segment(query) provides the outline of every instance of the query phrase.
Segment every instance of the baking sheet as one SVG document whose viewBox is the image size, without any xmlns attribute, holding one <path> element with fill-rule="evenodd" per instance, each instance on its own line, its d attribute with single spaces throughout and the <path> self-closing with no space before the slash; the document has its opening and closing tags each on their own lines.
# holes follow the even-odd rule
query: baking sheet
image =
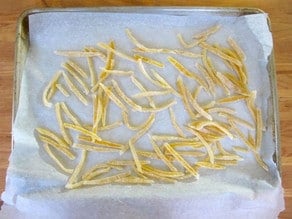
<svg viewBox="0 0 292 219">
<path fill-rule="evenodd" d="M 104 217 L 121 215 L 128 216 L 134 215 L 143 207 L 141 218 L 152 215 L 148 210 L 161 211 L 161 216 L 174 216 L 186 211 L 185 216 L 194 216 L 195 209 L 201 209 L 202 205 L 212 202 L 213 211 L 222 204 L 222 199 L 226 201 L 224 211 L 232 210 L 240 212 L 240 206 L 245 208 L 250 204 L 253 208 L 274 209 L 274 216 L 283 206 L 281 183 L 277 167 L 271 159 L 276 147 L 271 122 L 268 118 L 270 107 L 271 89 L 267 67 L 272 48 L 272 40 L 267 21 L 267 14 L 261 14 L 241 16 L 200 11 L 180 12 L 175 10 L 166 14 L 155 13 L 90 13 L 58 12 L 29 15 L 29 28 L 30 46 L 22 79 L 19 105 L 15 112 L 16 117 L 13 127 L 14 148 L 11 158 L 7 178 L 7 186 L 3 197 L 6 203 L 14 205 L 19 209 L 28 213 L 33 209 L 41 214 L 51 215 L 54 208 L 58 205 L 63 207 L 62 211 L 55 211 L 56 217 L 70 217 L 74 211 L 66 211 L 72 198 L 77 199 L 79 204 L 74 203 L 74 209 L 79 209 L 83 206 L 88 206 L 87 213 L 97 207 L 87 203 L 93 200 L 99 205 L 100 217 Z M 79 191 L 62 191 L 66 178 L 40 157 L 38 151 L 38 145 L 34 137 L 34 128 L 43 123 L 49 128 L 56 127 L 55 122 L 50 119 L 54 112 L 41 107 L 41 94 L 45 84 L 65 59 L 61 57 L 56 57 L 53 52 L 57 49 L 81 49 L 86 45 L 94 45 L 100 41 L 107 42 L 113 38 L 123 51 L 130 51 L 132 47 L 124 32 L 125 28 L 131 28 L 139 38 L 149 45 L 163 45 L 167 47 L 180 47 L 175 36 L 179 32 L 186 36 L 190 36 L 200 30 L 218 23 L 222 25 L 222 29 L 216 36 L 216 40 L 224 45 L 228 36 L 232 36 L 245 50 L 247 57 L 254 57 L 257 62 L 252 59 L 247 59 L 247 68 L 250 73 L 250 89 L 258 89 L 257 105 L 262 108 L 267 129 L 265 133 L 263 143 L 266 147 L 262 152 L 264 159 L 268 163 L 271 170 L 269 174 L 260 169 L 252 159 L 247 157 L 247 162 L 238 166 L 229 168 L 224 173 L 203 171 L 201 179 L 193 183 L 178 183 L 174 185 L 157 184 L 150 186 L 125 186 L 113 185 L 83 189 Z M 111 213 L 107 211 L 107 201 L 114 201 L 121 203 L 119 212 Z M 271 194 L 274 198 L 268 203 L 257 205 L 261 199 L 265 200 L 265 194 Z M 213 212 L 208 208 L 200 213 L 207 215 Z M 231 200 L 237 200 L 238 206 L 230 205 Z M 160 122 L 166 122 L 165 116 L 161 115 Z M 47 196 L 53 197 L 54 202 L 48 202 Z M 158 203 L 162 204 L 162 208 L 153 208 Z M 176 202 L 175 213 L 171 210 Z M 216 187 L 212 186 L 216 181 Z"/>
</svg>

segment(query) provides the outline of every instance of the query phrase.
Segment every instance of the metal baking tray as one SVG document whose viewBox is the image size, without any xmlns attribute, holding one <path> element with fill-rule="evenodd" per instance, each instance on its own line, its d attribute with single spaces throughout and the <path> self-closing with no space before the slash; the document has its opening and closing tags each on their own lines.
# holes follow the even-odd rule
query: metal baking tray
<svg viewBox="0 0 292 219">
<path fill-rule="evenodd" d="M 158 14 L 180 15 L 195 12 L 207 12 L 211 14 L 226 16 L 239 16 L 264 13 L 262 10 L 254 8 L 240 8 L 206 7 L 98 7 L 96 8 L 55 8 L 33 9 L 24 11 L 18 20 L 16 33 L 15 56 L 14 92 L 13 97 L 13 103 L 12 122 L 14 122 L 18 106 L 20 89 L 20 84 L 28 50 L 30 46 L 29 37 L 29 16 L 33 14 L 43 13 L 66 12 L 94 12 L 98 13 L 102 12 L 119 13 L 133 13 Z M 280 142 L 279 120 L 278 99 L 276 83 L 276 74 L 274 62 L 273 50 L 269 58 L 269 59 L 267 68 L 269 75 L 271 91 L 272 93 L 270 101 L 270 116 L 269 114 L 270 123 L 273 127 L 273 137 L 276 148 L 273 158 L 281 175 L 281 164 L 280 157 L 281 159 Z M 270 29 L 271 27 L 269 18 L 267 18 L 267 22 Z M 12 140 L 12 149 L 13 147 L 13 138 Z"/>
</svg>

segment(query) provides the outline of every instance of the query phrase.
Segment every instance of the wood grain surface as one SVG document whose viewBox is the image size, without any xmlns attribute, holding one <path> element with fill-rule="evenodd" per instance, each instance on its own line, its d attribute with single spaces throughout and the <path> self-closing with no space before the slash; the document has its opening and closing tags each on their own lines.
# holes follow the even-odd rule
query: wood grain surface
<svg viewBox="0 0 292 219">
<path fill-rule="evenodd" d="M 0 0 L 0 193 L 3 192 L 5 185 L 5 178 L 11 144 L 11 123 L 12 101 L 13 76 L 14 72 L 14 49 L 16 22 L 18 17 L 25 9 L 41 7 L 77 7 L 118 6 L 189 6 L 250 7 L 255 7 L 263 10 L 268 13 L 271 20 L 274 43 L 275 58 L 277 74 L 279 102 L 281 134 L 282 162 L 282 179 L 285 192 L 286 210 L 279 215 L 281 219 L 288 218 L 292 218 L 292 174 L 289 174 L 292 170 L 292 134 L 291 136 L 292 128 L 292 0 L 286 0 L 224 0 L 220 1 L 212 0 L 197 1 L 185 0 L 140 0 L 136 1 L 132 0 L 77 0 L 73 1 L 59 0 Z"/>
</svg>

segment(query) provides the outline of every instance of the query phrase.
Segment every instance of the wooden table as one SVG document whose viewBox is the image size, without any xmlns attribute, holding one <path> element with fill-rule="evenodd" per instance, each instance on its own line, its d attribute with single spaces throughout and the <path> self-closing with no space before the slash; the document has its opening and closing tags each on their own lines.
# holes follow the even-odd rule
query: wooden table
<svg viewBox="0 0 292 219">
<path fill-rule="evenodd" d="M 280 218 L 292 218 L 292 177 L 289 173 L 292 169 L 292 147 L 289 146 L 292 142 L 292 113 L 292 16 L 292 0 L 241 0 L 236 1 L 228 0 L 223 0 L 219 1 L 213 0 L 207 0 L 196 3 L 198 1 L 180 0 L 149 0 L 145 1 L 119 0 L 114 1 L 102 0 L 77 0 L 73 1 L 57 0 L 0 0 L 0 98 L 0 193 L 4 191 L 6 169 L 8 164 L 8 158 L 10 153 L 11 137 L 11 122 L 12 100 L 12 94 L 14 66 L 14 50 L 16 21 L 21 12 L 26 9 L 40 7 L 52 7 L 113 6 L 131 6 L 135 5 L 154 6 L 170 5 L 197 6 L 220 6 L 253 7 L 260 8 L 268 13 L 272 23 L 273 36 L 278 84 L 279 104 L 280 111 L 281 133 L 283 184 L 285 190 L 286 210 L 280 216 Z"/>
</svg>

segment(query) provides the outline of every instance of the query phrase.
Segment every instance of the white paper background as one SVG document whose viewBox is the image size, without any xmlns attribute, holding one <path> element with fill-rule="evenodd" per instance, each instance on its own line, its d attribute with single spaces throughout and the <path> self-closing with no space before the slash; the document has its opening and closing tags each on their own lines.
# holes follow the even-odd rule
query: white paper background
<svg viewBox="0 0 292 219">
<path fill-rule="evenodd" d="M 42 91 L 52 76 L 66 59 L 54 55 L 54 50 L 76 50 L 81 49 L 86 45 L 94 45 L 98 42 L 108 42 L 115 39 L 117 48 L 129 53 L 133 47 L 126 36 L 124 29 L 129 28 L 147 45 L 176 48 L 180 47 L 176 34 L 180 32 L 190 41 L 192 35 L 218 23 L 223 27 L 215 36 L 210 38 L 210 42 L 218 42 L 226 46 L 226 39 L 231 35 L 244 50 L 247 56 L 246 64 L 249 75 L 250 90 L 258 90 L 257 104 L 263 111 L 264 121 L 268 121 L 268 101 L 270 93 L 268 73 L 266 69 L 268 57 L 273 46 L 271 34 L 268 28 L 265 14 L 236 17 L 200 13 L 176 15 L 105 13 L 49 13 L 30 15 L 30 48 L 21 83 L 20 101 L 13 127 L 14 147 L 8 168 L 6 189 L 2 196 L 5 203 L 16 207 L 11 209 L 8 205 L 4 207 L 4 217 L 8 217 L 10 212 L 16 217 L 15 208 L 19 210 L 19 217 L 50 218 L 84 218 L 94 215 L 98 218 L 178 218 L 232 218 L 236 216 L 240 218 L 275 218 L 283 208 L 283 198 L 281 182 L 276 166 L 272 161 L 272 156 L 275 146 L 272 136 L 271 124 L 265 123 L 267 130 L 264 134 L 262 156 L 269 166 L 270 172 L 266 172 L 259 167 L 251 156 L 246 156 L 244 161 L 237 166 L 228 168 L 223 171 L 200 171 L 200 180 L 190 183 L 177 183 L 173 185 L 163 184 L 155 184 L 151 186 L 130 186 L 110 185 L 69 191 L 65 191 L 66 176 L 58 172 L 39 155 L 39 147 L 34 137 L 34 129 L 38 126 L 42 126 L 57 130 L 54 114 L 54 110 L 42 106 L 41 101 Z M 160 113 L 156 119 L 156 124 L 150 132 L 154 133 L 173 132 L 167 114 Z M 84 122 L 89 122 L 91 109 L 85 107 L 77 101 L 72 101 L 67 104 L 74 104 L 81 117 Z M 118 129 L 113 133 L 104 134 L 109 139 L 119 139 L 126 142 L 129 136 L 133 134 L 123 129 Z M 156 69 L 172 83 L 178 74 L 171 66 L 167 66 L 163 71 Z M 125 70 L 136 67 L 130 62 L 118 62 L 118 66 Z M 194 61 L 189 59 L 181 59 L 188 69 L 193 69 Z M 125 90 L 127 82 L 125 78 L 119 81 Z M 142 139 L 138 143 L 138 147 L 142 147 L 146 140 Z M 249 119 L 241 109 L 239 114 L 244 118 Z M 185 80 L 186 86 L 193 87 L 192 82 Z M 129 94 L 134 93 L 132 88 L 127 86 Z M 80 62 L 86 70 L 86 62 Z M 186 118 L 180 117 L 179 121 L 183 122 Z M 59 95 L 55 100 L 63 98 Z M 143 83 L 148 85 L 145 79 Z M 207 101 L 203 97 L 202 102 Z"/>
</svg>

